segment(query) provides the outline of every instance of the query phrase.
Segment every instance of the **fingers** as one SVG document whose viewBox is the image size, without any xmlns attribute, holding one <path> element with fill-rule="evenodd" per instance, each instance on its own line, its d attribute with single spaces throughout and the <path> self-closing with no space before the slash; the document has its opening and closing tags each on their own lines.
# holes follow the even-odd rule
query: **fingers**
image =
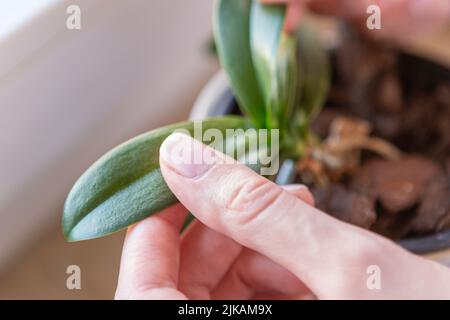
<svg viewBox="0 0 450 320">
<path fill-rule="evenodd" d="M 444 25 L 449 21 L 450 15 L 450 2 L 446 0 L 422 1 L 424 0 L 379 0 L 372 3 L 365 1 L 360 1 L 344 0 L 340 1 L 332 0 L 312 0 L 308 2 L 308 7 L 313 11 L 322 14 L 338 16 L 352 22 L 368 35 L 375 37 L 379 37 L 390 40 L 403 41 L 405 37 L 415 37 L 418 33 L 429 32 Z M 382 19 L 381 29 L 367 29 L 367 20 L 373 12 L 368 10 L 370 4 L 374 4 L 378 6 Z"/>
<path fill-rule="evenodd" d="M 304 3 L 307 1 L 299 0 L 259 0 L 263 3 L 270 4 L 287 4 L 286 11 L 286 15 L 283 30 L 288 33 L 292 33 L 295 32 L 304 11 Z"/>
<path fill-rule="evenodd" d="M 394 1 L 382 0 L 377 3 L 380 9 L 382 16 L 382 26 L 378 33 L 374 32 L 374 36 L 382 37 L 388 39 L 402 42 L 407 37 L 417 37 L 418 34 L 423 33 L 430 32 L 446 24 L 450 21 L 450 1 L 446 0 L 423 1 L 421 0 L 408 0 Z M 365 28 L 363 29 L 368 33 L 371 33 Z M 367 15 L 362 18 L 366 19 Z"/>
<path fill-rule="evenodd" d="M 370 4 L 365 1 L 341 0 L 343 1 L 329 0 L 259 0 L 263 3 L 270 4 L 287 4 L 286 18 L 284 27 L 285 31 L 291 33 L 295 30 L 306 6 L 313 11 L 317 13 L 341 17 L 356 24 L 362 31 L 367 33 L 372 36 L 386 38 L 392 40 L 402 40 L 403 37 L 410 37 L 422 32 L 429 32 L 445 25 L 449 19 L 450 15 L 450 2 L 446 0 L 422 1 L 424 0 L 379 0 L 374 2 L 380 9 L 383 19 L 383 24 L 381 29 L 369 30 L 366 26 L 366 21 L 369 16 L 368 9 Z"/>
<path fill-rule="evenodd" d="M 295 298 L 299 298 L 310 291 L 297 277 L 284 268 L 256 252 L 246 249 L 241 252 L 241 253 L 233 265 L 217 286 L 212 294 L 213 299 L 223 300 L 224 299 L 249 299 L 259 294 L 262 294 Z"/>
<path fill-rule="evenodd" d="M 119 275 L 118 287 L 116 291 L 116 299 L 184 299 L 185 297 L 176 289 L 178 280 L 180 246 L 179 232 L 187 212 L 181 204 L 177 204 L 165 210 L 159 214 L 146 219 L 129 228 L 124 244 Z"/>
<path fill-rule="evenodd" d="M 304 4 L 301 2 L 297 2 L 290 4 L 287 8 L 285 20 L 284 25 L 284 31 L 288 33 L 294 33 L 296 30 L 300 22 L 302 16 L 304 12 Z"/>
<path fill-rule="evenodd" d="M 239 255 L 242 249 L 241 245 L 237 243 L 232 239 L 217 232 L 196 221 L 186 232 L 183 238 L 181 246 L 180 271 L 179 278 L 179 289 L 191 299 L 199 299 L 203 300 L 211 298 L 210 293 L 217 285 L 226 273 L 233 262 Z"/>
<path fill-rule="evenodd" d="M 300 278 L 315 292 L 324 288 L 324 282 L 330 287 L 330 281 L 335 283 L 337 290 L 343 277 L 352 272 L 354 267 L 361 268 L 358 277 L 365 277 L 366 259 L 359 260 L 360 252 L 366 254 L 368 247 L 373 245 L 366 233 L 332 218 L 307 204 L 266 179 L 258 175 L 241 164 L 234 163 L 224 155 L 209 148 L 183 134 L 173 134 L 162 144 L 160 152 L 160 164 L 163 175 L 170 188 L 181 202 L 202 222 L 213 229 L 232 238 L 237 242 L 262 254 L 288 269 Z M 177 155 L 194 153 L 198 152 L 210 155 L 208 162 L 192 163 L 182 161 Z M 334 273 L 335 269 L 343 269 L 338 273 Z"/>
<path fill-rule="evenodd" d="M 227 273 L 233 264 L 240 255 L 242 250 L 242 246 L 229 237 L 223 235 L 196 221 L 185 233 L 182 240 L 181 249 L 179 284 L 179 288 L 189 299 L 198 299 L 203 300 L 211 298 L 211 293 L 218 285 Z M 282 187 L 300 199 L 302 199 L 313 205 L 313 199 L 311 194 L 305 186 L 301 185 L 287 185 Z M 229 292 L 231 297 L 238 299 L 244 298 L 249 289 L 242 287 L 235 287 L 234 290 Z M 260 283 L 267 277 L 266 273 L 261 280 Z M 281 268 L 279 266 L 276 271 Z M 231 276 L 232 281 L 234 276 Z"/>
<path fill-rule="evenodd" d="M 435 283 L 449 283 L 450 273 L 446 268 L 411 254 L 389 241 L 372 233 L 339 221 L 323 213 L 242 165 L 183 134 L 169 135 L 160 148 L 160 164 L 163 175 L 170 188 L 182 203 L 205 225 L 272 260 L 297 276 L 318 298 L 383 299 L 418 298 L 444 298 L 450 296 L 450 286 L 442 285 L 436 291 Z M 143 288 L 168 288 L 172 296 L 176 282 L 176 263 L 170 263 L 168 256 L 173 257 L 177 252 L 176 248 L 166 248 L 166 255 L 148 254 L 146 260 L 161 257 L 161 261 L 149 263 L 150 269 L 156 271 L 157 277 L 149 276 L 144 283 Z M 381 288 L 373 291 L 367 283 L 373 280 L 369 270 L 378 270 L 375 279 L 382 276 Z M 184 161 L 180 154 L 194 155 L 193 151 L 197 153 L 194 162 Z M 137 279 L 129 278 L 136 288 Z M 144 260 L 134 259 L 145 264 Z M 424 279 L 418 282 L 411 279 Z M 206 153 L 208 161 L 203 160 Z M 169 235 L 168 239 L 177 238 Z"/>
</svg>

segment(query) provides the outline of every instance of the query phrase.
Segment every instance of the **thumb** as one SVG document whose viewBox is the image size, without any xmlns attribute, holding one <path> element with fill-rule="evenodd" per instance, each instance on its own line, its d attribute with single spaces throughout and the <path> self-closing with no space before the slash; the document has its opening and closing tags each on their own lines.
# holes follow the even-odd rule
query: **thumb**
<svg viewBox="0 0 450 320">
<path fill-rule="evenodd" d="M 176 196 L 198 219 L 211 228 L 232 238 L 237 242 L 266 256 L 283 266 L 302 279 L 308 287 L 318 294 L 324 288 L 330 289 L 331 283 L 336 282 L 336 269 L 339 275 L 346 275 L 345 268 L 355 277 L 355 262 L 352 257 L 359 257 L 358 252 L 367 252 L 364 243 L 369 243 L 367 233 L 359 229 L 341 222 L 321 212 L 277 185 L 252 171 L 245 166 L 183 134 L 175 133 L 168 137 L 163 143 L 160 150 L 160 164 L 163 175 L 168 185 Z M 358 261 L 361 265 L 361 277 L 365 277 L 366 261 Z M 342 289 L 342 284 L 338 281 L 336 290 Z M 199 155 L 208 155 L 207 159 Z"/>
</svg>

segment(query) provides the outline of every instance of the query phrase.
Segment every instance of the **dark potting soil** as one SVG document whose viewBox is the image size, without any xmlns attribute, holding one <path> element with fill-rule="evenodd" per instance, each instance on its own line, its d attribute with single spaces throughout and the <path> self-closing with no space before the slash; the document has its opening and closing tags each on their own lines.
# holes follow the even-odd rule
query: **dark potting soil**
<svg viewBox="0 0 450 320">
<path fill-rule="evenodd" d="M 379 137 L 393 144 L 404 153 L 399 160 L 387 160 L 371 152 L 363 151 L 361 164 L 350 174 L 324 187 L 311 186 L 318 207 L 340 219 L 377 232 L 391 238 L 396 239 L 442 231 L 450 228 L 450 71 L 436 65 L 406 54 L 386 45 L 370 41 L 350 32 L 345 32 L 341 45 L 333 58 L 333 83 L 329 97 L 324 109 L 314 122 L 312 126 L 313 131 L 322 138 L 327 138 L 331 124 L 336 117 L 344 116 L 367 120 L 372 126 L 372 136 Z"/>
</svg>

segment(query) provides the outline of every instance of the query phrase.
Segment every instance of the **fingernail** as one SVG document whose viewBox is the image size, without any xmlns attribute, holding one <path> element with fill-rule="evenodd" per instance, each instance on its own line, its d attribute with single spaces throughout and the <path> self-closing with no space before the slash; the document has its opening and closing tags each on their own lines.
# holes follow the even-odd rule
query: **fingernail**
<svg viewBox="0 0 450 320">
<path fill-rule="evenodd" d="M 165 139 L 160 148 L 160 158 L 175 171 L 182 176 L 189 178 L 195 178 L 200 176 L 207 172 L 214 164 L 214 162 L 205 162 L 203 158 L 203 150 L 206 147 L 186 134 L 180 133 L 174 133 Z"/>
</svg>

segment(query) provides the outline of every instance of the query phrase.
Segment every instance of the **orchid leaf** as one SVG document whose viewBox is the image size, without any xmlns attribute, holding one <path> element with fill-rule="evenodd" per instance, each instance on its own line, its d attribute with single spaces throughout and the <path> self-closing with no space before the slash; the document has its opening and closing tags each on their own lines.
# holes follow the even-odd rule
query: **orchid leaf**
<svg viewBox="0 0 450 320">
<path fill-rule="evenodd" d="M 264 126 L 265 114 L 264 101 L 254 67 L 250 47 L 250 41 L 249 37 L 251 0 L 217 0 L 215 5 L 213 21 L 214 33 L 215 41 L 219 59 L 229 78 L 231 87 L 239 105 L 244 114 L 250 118 L 256 127 L 260 128 Z"/>
<path fill-rule="evenodd" d="M 65 203 L 62 221 L 63 232 L 68 241 L 74 241 L 95 238 L 120 230 L 177 202 L 177 200 L 164 181 L 159 166 L 159 148 L 164 139 L 177 129 L 185 129 L 191 133 L 194 131 L 195 125 L 193 121 L 187 121 L 154 130 L 132 139 L 113 149 L 98 160 L 80 177 L 71 190 Z M 237 116 L 218 117 L 201 121 L 202 130 L 213 128 L 225 134 L 226 129 L 247 128 L 248 122 L 245 118 Z"/>
<path fill-rule="evenodd" d="M 330 83 L 330 66 L 328 54 L 320 41 L 320 37 L 308 24 L 304 24 L 297 30 L 297 50 L 298 72 L 301 76 L 301 82 L 298 82 L 298 96 L 297 119 L 299 126 L 307 126 L 320 111 L 328 94 Z M 302 128 L 303 131 L 308 130 L 308 128 Z"/>
<path fill-rule="evenodd" d="M 267 5 L 263 4 L 258 1 L 253 1 L 250 17 L 250 38 L 252 55 L 253 59 L 264 98 L 266 109 L 266 127 L 271 128 L 278 128 L 282 130 L 286 127 L 291 113 L 295 105 L 297 88 L 296 42 L 296 38 L 287 34 L 283 31 L 283 27 L 285 15 L 285 5 Z"/>
</svg>

